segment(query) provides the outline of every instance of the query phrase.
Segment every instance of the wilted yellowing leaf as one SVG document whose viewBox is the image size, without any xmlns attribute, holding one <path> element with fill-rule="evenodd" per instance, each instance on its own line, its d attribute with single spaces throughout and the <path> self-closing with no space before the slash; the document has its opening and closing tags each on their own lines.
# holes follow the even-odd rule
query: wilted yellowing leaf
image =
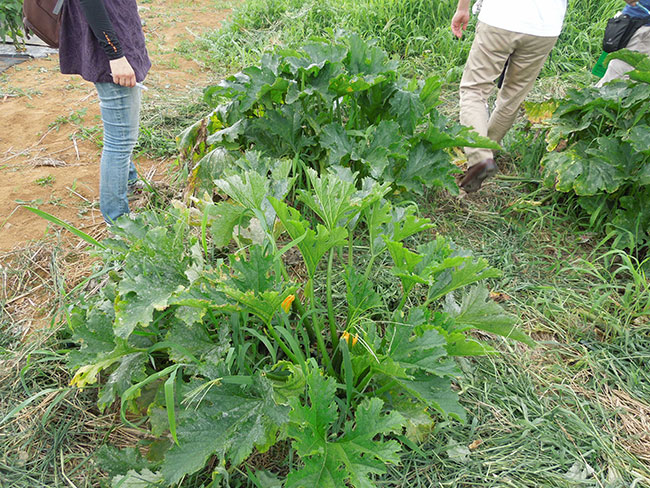
<svg viewBox="0 0 650 488">
<path fill-rule="evenodd" d="M 533 124 L 544 122 L 552 117 L 559 104 L 556 100 L 549 100 L 541 103 L 526 102 L 524 105 L 527 118 Z"/>
</svg>

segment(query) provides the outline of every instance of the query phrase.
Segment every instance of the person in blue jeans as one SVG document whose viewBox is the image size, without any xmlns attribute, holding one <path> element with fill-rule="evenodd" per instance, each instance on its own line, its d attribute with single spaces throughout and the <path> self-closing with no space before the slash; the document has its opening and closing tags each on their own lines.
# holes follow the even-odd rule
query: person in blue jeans
<svg viewBox="0 0 650 488">
<path fill-rule="evenodd" d="M 61 72 L 65 74 L 79 74 L 86 80 L 94 83 L 99 97 L 104 133 L 104 142 L 100 166 L 100 210 L 106 222 L 111 224 L 122 215 L 129 213 L 128 195 L 129 187 L 137 183 L 138 175 L 131 156 L 139 134 L 139 116 L 141 100 L 141 83 L 145 78 L 151 66 L 146 46 L 136 0 L 65 0 L 61 16 L 60 43 L 59 51 Z"/>
<path fill-rule="evenodd" d="M 650 55 L 650 14 L 647 12 L 650 11 L 650 0 L 625 0 L 627 4 L 623 10 L 622 13 L 634 18 L 647 19 L 647 22 L 637 30 L 628 42 L 626 48 L 635 51 Z M 607 69 L 602 79 L 598 82 L 597 86 L 601 86 L 606 83 L 615 79 L 622 79 L 627 78 L 626 73 L 634 69 L 633 67 L 621 60 L 615 59 L 607 64 Z"/>
</svg>

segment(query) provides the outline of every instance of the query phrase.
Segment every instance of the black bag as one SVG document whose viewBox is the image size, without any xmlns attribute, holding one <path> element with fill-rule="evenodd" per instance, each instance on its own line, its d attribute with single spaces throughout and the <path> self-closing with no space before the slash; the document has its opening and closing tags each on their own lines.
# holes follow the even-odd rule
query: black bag
<svg viewBox="0 0 650 488">
<path fill-rule="evenodd" d="M 617 51 L 626 47 L 634 34 L 638 29 L 649 22 L 650 18 L 646 17 L 634 17 L 624 14 L 619 14 L 609 20 L 605 29 L 605 33 L 603 41 L 603 50 L 608 53 Z"/>
</svg>

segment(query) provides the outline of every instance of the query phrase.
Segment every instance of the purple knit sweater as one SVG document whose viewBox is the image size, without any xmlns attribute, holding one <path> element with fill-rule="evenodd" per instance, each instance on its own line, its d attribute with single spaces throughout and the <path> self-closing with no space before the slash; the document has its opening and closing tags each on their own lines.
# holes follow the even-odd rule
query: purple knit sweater
<svg viewBox="0 0 650 488">
<path fill-rule="evenodd" d="M 61 19 L 60 42 L 59 52 L 61 72 L 65 74 L 79 74 L 87 81 L 100 83 L 113 82 L 108 57 L 98 42 L 86 20 L 78 0 L 65 0 Z M 144 80 L 151 66 L 150 60 L 147 52 L 136 0 L 104 0 L 106 9 L 125 55 L 135 72 L 137 81 L 140 82 Z"/>
</svg>

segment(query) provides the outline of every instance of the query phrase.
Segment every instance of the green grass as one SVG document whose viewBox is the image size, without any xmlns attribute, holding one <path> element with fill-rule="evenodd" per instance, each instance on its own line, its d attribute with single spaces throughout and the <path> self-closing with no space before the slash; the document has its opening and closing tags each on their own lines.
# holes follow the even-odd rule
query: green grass
<svg viewBox="0 0 650 488">
<path fill-rule="evenodd" d="M 338 31 L 356 32 L 364 37 L 377 39 L 378 45 L 391 53 L 421 63 L 425 61 L 414 57 L 422 57 L 433 61 L 434 50 L 450 53 L 457 51 L 450 57 L 434 56 L 441 64 L 435 64 L 439 71 L 446 73 L 449 69 L 462 63 L 461 58 L 470 45 L 462 46 L 460 51 L 452 47 L 456 42 L 444 26 L 454 8 L 452 0 L 443 0 L 435 4 L 422 0 L 365 0 L 357 3 L 340 0 L 312 1 L 305 2 L 294 0 L 260 0 L 246 3 L 234 10 L 232 19 L 219 30 L 207 35 L 195 42 L 182 45 L 180 51 L 189 56 L 199 59 L 212 69 L 224 74 L 236 70 L 257 59 L 270 46 L 281 44 L 289 46 L 297 45 L 312 36 L 331 37 Z"/>
<path fill-rule="evenodd" d="M 177 96 L 170 96 L 166 93 L 157 93 L 152 95 L 142 107 L 139 139 L 134 152 L 139 155 L 144 155 L 154 158 L 173 158 L 177 156 L 178 152 L 175 139 L 177 135 L 189 125 L 209 111 L 209 107 L 202 101 L 201 87 L 197 87 L 197 89 Z"/>
<path fill-rule="evenodd" d="M 97 487 L 104 477 L 95 463 L 94 455 L 98 446 L 108 441 L 114 444 L 130 444 L 134 442 L 133 433 L 119 427 L 115 411 L 100 416 L 95 407 L 96 395 L 93 389 L 81 391 L 69 386 L 69 375 L 65 365 L 65 343 L 50 332 L 30 337 L 29 344 L 24 344 L 5 362 L 0 375 L 0 485 L 15 488 L 49 488 L 62 486 Z"/>
<path fill-rule="evenodd" d="M 48 175 L 36 179 L 35 182 L 38 185 L 43 187 L 47 186 L 51 186 L 55 181 L 55 177 L 52 175 Z"/>
<path fill-rule="evenodd" d="M 435 72 L 451 83 L 458 81 L 473 38 L 474 18 L 463 40 L 457 40 L 452 34 L 449 27 L 457 2 L 453 0 L 428 1 L 424 0 L 362 0 L 353 2 L 342 0 L 307 1 L 289 0 L 254 0 L 245 3 L 234 10 L 231 20 L 225 23 L 223 28 L 206 35 L 194 42 L 183 43 L 178 50 L 185 55 L 199 60 L 216 72 L 224 74 L 237 70 L 254 61 L 271 46 L 280 45 L 294 46 L 313 36 L 331 37 L 337 31 L 355 32 L 365 38 L 376 39 L 379 46 L 404 61 L 403 68 L 408 74 L 422 75 Z M 623 5 L 621 1 L 584 0 L 570 6 L 562 35 L 549 61 L 544 68 L 543 76 L 559 75 L 574 78 L 576 73 L 589 71 L 601 53 L 600 39 L 606 20 Z"/>
<path fill-rule="evenodd" d="M 77 125 L 81 125 L 86 114 L 88 108 L 83 108 L 76 111 L 71 111 L 67 117 L 62 115 L 56 118 L 53 122 L 48 125 L 48 128 L 53 129 L 58 131 L 60 127 L 69 123 L 72 123 Z"/>
<path fill-rule="evenodd" d="M 2 283 L 0 298 L 0 486 L 16 488 L 69 486 L 66 477 L 73 480 L 77 487 L 99 486 L 94 478 L 88 475 L 89 470 L 99 474 L 93 464 L 91 455 L 113 428 L 112 418 L 96 416 L 93 391 L 80 392 L 69 388 L 70 377 L 65 367 L 65 349 L 68 345 L 60 340 L 55 332 L 58 328 L 47 327 L 64 307 L 66 291 L 86 277 L 88 255 L 82 250 L 72 247 L 61 238 L 29 244 L 22 249 L 0 255 L 0 279 Z"/>
<path fill-rule="evenodd" d="M 647 452 L 650 443 L 641 423 L 621 427 L 639 415 L 637 402 L 648 407 L 650 376 L 646 361 L 650 356 L 650 298 L 648 282 L 636 261 L 623 254 L 606 257 L 584 237 L 571 210 L 530 205 L 530 209 L 512 210 L 512 203 L 529 197 L 525 186 L 504 180 L 493 182 L 479 194 L 461 201 L 436 198 L 423 213 L 436 219 L 437 231 L 474 250 L 503 271 L 503 278 L 494 281 L 495 290 L 509 298 L 503 304 L 521 317 L 523 326 L 540 344 L 534 351 L 512 350 L 503 343 L 504 355 L 474 361 L 461 397 L 474 418 L 467 427 L 441 426 L 431 445 L 424 448 L 427 456 L 409 455 L 410 468 L 393 470 L 392 480 L 409 479 L 409 484 L 386 484 L 390 486 L 456 486 L 580 486 L 578 480 L 569 479 L 574 470 L 585 472 L 587 463 L 595 472 L 581 483 L 587 486 L 649 486 L 650 474 Z M 468 446 L 478 438 L 484 442 L 462 462 L 448 455 L 449 445 Z"/>
<path fill-rule="evenodd" d="M 650 480 L 648 467 L 631 454 L 621 437 L 620 424 L 623 415 L 634 415 L 633 405 L 616 409 L 606 405 L 598 397 L 604 386 L 600 380 L 588 380 L 586 375 L 578 375 L 576 380 L 568 380 L 584 369 L 575 365 L 585 359 L 585 348 L 560 347 L 548 344 L 535 354 L 510 353 L 501 357 L 475 361 L 471 379 L 462 385 L 464 401 L 473 414 L 471 422 L 460 429 L 455 425 L 441 424 L 431 442 L 421 447 L 423 454 L 413 452 L 405 457 L 405 466 L 393 469 L 391 476 L 384 486 L 510 486 L 514 487 L 545 486 L 562 487 L 585 486 L 634 486 L 642 486 Z M 541 365 L 539 356 L 543 353 L 548 364 Z"/>
</svg>

